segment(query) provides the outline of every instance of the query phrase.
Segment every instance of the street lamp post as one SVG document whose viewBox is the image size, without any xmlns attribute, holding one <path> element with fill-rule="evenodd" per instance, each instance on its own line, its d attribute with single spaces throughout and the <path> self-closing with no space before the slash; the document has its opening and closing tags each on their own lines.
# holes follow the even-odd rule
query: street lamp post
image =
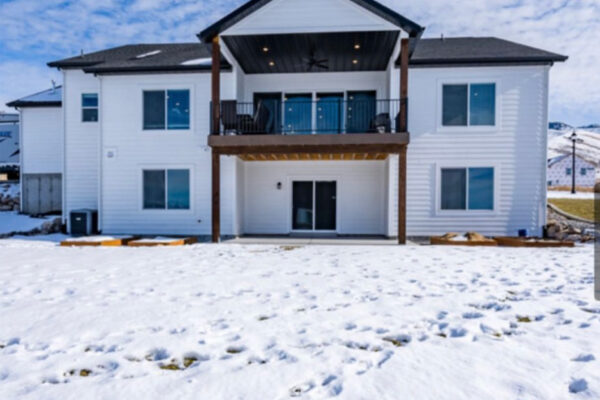
<svg viewBox="0 0 600 400">
<path fill-rule="evenodd" d="M 571 172 L 572 178 L 572 186 L 571 193 L 574 194 L 576 193 L 576 144 L 579 143 L 583 143 L 582 139 L 578 137 L 576 131 L 573 131 L 572 135 L 568 138 L 572 141 L 572 168 Z"/>
</svg>

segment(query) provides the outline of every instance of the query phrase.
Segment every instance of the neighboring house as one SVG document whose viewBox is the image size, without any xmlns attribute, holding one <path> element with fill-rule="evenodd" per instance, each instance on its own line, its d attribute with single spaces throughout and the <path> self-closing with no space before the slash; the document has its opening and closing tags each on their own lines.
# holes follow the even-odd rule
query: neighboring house
<svg viewBox="0 0 600 400">
<path fill-rule="evenodd" d="M 62 88 L 58 86 L 11 102 L 6 105 L 20 110 L 21 126 L 21 212 L 33 215 L 62 212 L 62 182 L 63 145 Z"/>
<path fill-rule="evenodd" d="M 17 181 L 19 178 L 20 162 L 19 139 L 19 114 L 2 113 L 0 115 L 0 182 L 13 181 Z"/>
<path fill-rule="evenodd" d="M 567 57 L 496 38 L 471 38 L 420 39 L 425 28 L 372 0 L 252 0 L 199 34 L 200 43 L 129 45 L 48 63 L 63 72 L 64 146 L 63 216 L 68 224 L 70 211 L 82 208 L 98 209 L 100 230 L 107 233 L 211 235 L 216 242 L 223 235 L 266 234 L 294 234 L 385 235 L 404 243 L 407 237 L 473 230 L 486 234 L 513 235 L 521 228 L 538 235 L 545 223 L 548 80 L 551 65 Z"/>
<path fill-rule="evenodd" d="M 548 160 L 547 181 L 547 186 L 572 186 L 573 170 L 573 162 L 572 155 L 568 154 L 561 155 Z M 581 187 L 594 187 L 595 181 L 595 175 L 596 169 L 593 164 L 577 156 L 576 155 L 575 164 L 575 172 L 576 186 Z"/>
</svg>

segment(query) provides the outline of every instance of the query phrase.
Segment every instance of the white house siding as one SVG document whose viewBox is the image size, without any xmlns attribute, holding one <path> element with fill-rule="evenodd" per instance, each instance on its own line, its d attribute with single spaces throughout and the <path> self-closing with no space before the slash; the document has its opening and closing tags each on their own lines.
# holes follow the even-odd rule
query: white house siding
<svg viewBox="0 0 600 400">
<path fill-rule="evenodd" d="M 325 73 L 265 74 L 255 74 L 245 75 L 244 80 L 244 96 L 243 100 L 246 102 L 252 102 L 254 93 L 276 92 L 293 93 L 341 92 L 354 91 L 377 91 L 377 99 L 387 99 L 389 95 L 387 75 L 385 71 L 379 72 L 339 72 Z"/>
<path fill-rule="evenodd" d="M 210 73 L 195 73 L 191 74 L 171 74 L 102 76 L 102 145 L 103 151 L 102 164 L 102 203 L 101 226 L 104 233 L 173 234 L 186 234 L 209 235 L 211 230 L 211 152 L 207 144 L 207 137 L 209 133 Z M 142 210 L 142 170 L 148 168 L 185 168 L 191 170 L 191 210 Z M 143 114 L 142 91 L 150 89 L 185 89 L 190 89 L 191 127 L 190 131 L 143 131 L 142 126 Z M 221 225 L 223 234 L 234 234 L 234 217 L 236 160 L 231 157 L 221 157 Z M 234 96 L 234 81 L 231 73 L 223 73 L 221 80 L 221 97 Z M 108 158 L 109 151 L 114 154 L 114 158 Z"/>
<path fill-rule="evenodd" d="M 540 234 L 545 221 L 546 187 L 546 172 L 548 67 L 542 66 L 506 67 L 451 68 L 412 68 L 409 73 L 409 130 L 412 140 L 408 147 L 407 186 L 407 234 L 413 236 L 440 234 L 451 231 L 464 231 L 473 230 L 492 235 L 505 234 L 515 235 L 518 229 L 528 229 L 530 234 Z M 497 113 L 498 129 L 486 132 L 468 129 L 456 132 L 443 132 L 438 129 L 438 123 L 441 119 L 441 111 L 438 102 L 441 84 L 443 80 L 465 81 L 476 80 L 497 82 Z M 490 213 L 465 212 L 461 215 L 443 213 L 437 210 L 437 199 L 439 195 L 437 169 L 441 166 L 491 166 L 496 168 L 495 211 Z M 388 164 L 391 187 L 389 225 L 389 232 L 395 232 L 397 228 L 397 161 L 391 158 Z"/>
<path fill-rule="evenodd" d="M 98 209 L 99 153 L 100 123 L 82 122 L 81 98 L 83 93 L 99 93 L 99 101 L 101 102 L 99 79 L 92 75 L 86 74 L 79 70 L 64 70 L 63 83 L 63 102 L 65 142 L 64 147 L 63 206 L 63 218 L 67 218 L 70 210 L 82 208 Z M 100 117 L 102 117 L 102 110 L 100 110 Z"/>
<path fill-rule="evenodd" d="M 21 173 L 62 173 L 63 151 L 63 133 L 62 116 L 63 112 L 61 107 L 33 107 L 33 108 L 21 108 L 21 153 L 22 157 L 21 164 Z"/>
<path fill-rule="evenodd" d="M 551 163 L 550 164 L 547 171 L 547 182 L 548 186 L 572 186 L 572 175 L 567 175 L 567 169 L 572 170 L 572 155 L 567 156 L 559 156 L 563 158 L 558 161 Z M 576 166 L 575 170 L 576 174 L 576 185 L 584 187 L 593 187 L 595 183 L 595 166 L 579 157 L 576 157 Z M 583 168 L 586 170 L 585 175 L 581 173 Z"/>
<path fill-rule="evenodd" d="M 252 34 L 321 32 L 340 31 L 372 31 L 399 30 L 399 28 L 386 20 L 368 11 L 364 8 L 349 0 L 274 0 L 225 31 L 222 35 L 241 35 Z"/>
<path fill-rule="evenodd" d="M 291 232 L 292 210 L 292 184 L 293 180 L 337 181 L 337 233 L 346 235 L 361 234 L 386 235 L 386 200 L 385 161 L 271 161 L 269 162 L 244 162 L 244 178 L 245 182 L 243 224 L 244 234 L 287 234 Z M 277 189 L 278 181 L 282 183 L 281 191 Z"/>
</svg>

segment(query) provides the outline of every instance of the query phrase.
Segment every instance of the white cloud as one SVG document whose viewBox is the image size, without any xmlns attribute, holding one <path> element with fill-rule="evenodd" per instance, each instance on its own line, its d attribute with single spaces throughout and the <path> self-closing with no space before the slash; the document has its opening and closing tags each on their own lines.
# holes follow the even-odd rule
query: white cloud
<svg viewBox="0 0 600 400">
<path fill-rule="evenodd" d="M 137 0 L 124 3 L 118 0 L 82 0 L 71 2 L 60 0 L 33 1 L 29 0 L 13 0 L 0 3 L 1 48 L 15 59 L 0 56 L 0 70 L 10 70 L 18 62 L 28 74 L 19 74 L 18 69 L 12 72 L 11 79 L 21 81 L 23 85 L 0 86 L 0 98 L 12 98 L 21 94 L 19 89 L 33 81 L 46 81 L 50 73 L 45 70 L 44 62 L 77 54 L 80 50 L 91 51 L 128 43 L 175 42 L 192 42 L 197 40 L 195 34 L 246 0 Z M 596 0 L 426 0 L 409 2 L 405 0 L 379 0 L 384 4 L 427 27 L 425 37 L 435 37 L 443 33 L 447 36 L 497 36 L 571 56 L 567 63 L 555 65 L 551 74 L 551 118 L 563 118 L 574 124 L 600 121 L 600 76 L 597 72 L 600 61 L 600 53 L 597 49 L 600 36 L 600 2 Z M 34 70 L 39 71 L 41 78 L 31 78 L 30 73 Z M 0 77 L 1 83 L 7 80 Z"/>
</svg>

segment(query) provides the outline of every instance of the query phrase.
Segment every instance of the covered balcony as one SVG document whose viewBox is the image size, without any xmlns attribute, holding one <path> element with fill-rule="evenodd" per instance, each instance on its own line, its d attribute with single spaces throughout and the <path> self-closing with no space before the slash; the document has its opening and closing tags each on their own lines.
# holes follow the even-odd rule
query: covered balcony
<svg viewBox="0 0 600 400">
<path fill-rule="evenodd" d="M 220 241 L 220 156 L 235 156 L 246 162 L 322 160 L 385 160 L 391 155 L 398 155 L 398 243 L 405 243 L 406 167 L 406 154 L 409 141 L 408 125 L 408 66 L 410 54 L 423 30 L 420 26 L 387 8 L 369 0 L 354 0 L 348 3 L 322 4 L 318 2 L 286 2 L 272 3 L 266 0 L 255 0 L 249 2 L 199 34 L 200 39 L 212 45 L 212 91 L 210 111 L 211 131 L 207 141 L 212 151 L 212 215 L 213 241 Z M 222 52 L 235 67 L 234 89 L 221 90 L 220 56 Z"/>
</svg>

